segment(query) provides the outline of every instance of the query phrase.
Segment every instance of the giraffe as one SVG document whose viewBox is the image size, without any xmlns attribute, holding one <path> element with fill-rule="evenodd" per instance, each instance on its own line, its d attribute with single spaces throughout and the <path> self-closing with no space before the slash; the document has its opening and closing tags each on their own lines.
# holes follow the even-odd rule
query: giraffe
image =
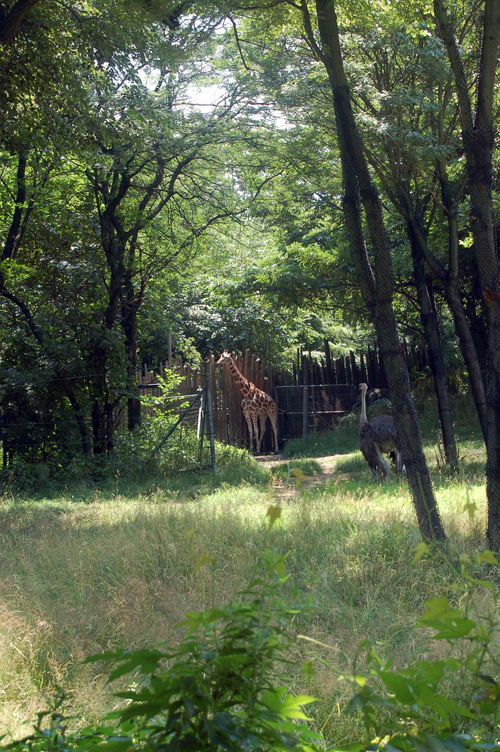
<svg viewBox="0 0 500 752">
<path fill-rule="evenodd" d="M 278 453 L 277 416 L 277 407 L 273 399 L 266 393 L 256 388 L 254 384 L 244 377 L 238 369 L 230 353 L 226 349 L 217 362 L 219 364 L 223 363 L 228 365 L 235 384 L 241 392 L 243 397 L 241 405 L 248 427 L 250 438 L 250 452 L 253 448 L 253 438 L 255 434 L 256 448 L 256 453 L 260 454 L 260 447 L 265 428 L 266 418 L 269 417 L 274 432 L 275 446 L 274 453 Z M 260 423 L 260 433 L 257 427 Z"/>
</svg>

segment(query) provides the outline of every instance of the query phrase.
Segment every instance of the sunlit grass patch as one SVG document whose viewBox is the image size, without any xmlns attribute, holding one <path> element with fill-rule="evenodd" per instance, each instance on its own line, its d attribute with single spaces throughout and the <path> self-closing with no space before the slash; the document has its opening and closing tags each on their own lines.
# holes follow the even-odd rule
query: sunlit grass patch
<svg viewBox="0 0 500 752">
<path fill-rule="evenodd" d="M 280 463 L 272 468 L 270 472 L 273 477 L 280 478 L 287 478 L 291 476 L 294 470 L 297 470 L 305 476 L 310 476 L 316 474 L 321 474 L 323 471 L 322 467 L 319 462 L 313 459 L 294 459 L 287 462 Z"/>
</svg>

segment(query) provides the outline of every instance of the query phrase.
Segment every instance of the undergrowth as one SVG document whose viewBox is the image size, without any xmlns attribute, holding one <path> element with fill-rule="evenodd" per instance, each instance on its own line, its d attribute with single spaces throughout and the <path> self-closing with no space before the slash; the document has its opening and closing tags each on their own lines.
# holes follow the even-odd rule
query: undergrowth
<svg viewBox="0 0 500 752">
<path fill-rule="evenodd" d="M 300 665 L 304 683 L 314 688 L 317 668 L 332 664 L 337 680 L 350 688 L 350 695 L 338 715 L 357 718 L 357 730 L 347 748 L 352 752 L 370 750 L 412 752 L 461 752 L 500 749 L 496 737 L 500 711 L 500 692 L 496 681 L 500 668 L 497 645 L 499 595 L 496 557 L 489 550 L 473 556 L 461 555 L 458 568 L 442 549 L 431 550 L 424 542 L 414 548 L 413 565 L 428 556 L 431 566 L 449 570 L 448 594 L 426 601 L 416 626 L 432 632 L 431 640 L 443 650 L 398 667 L 392 657 L 385 658 L 373 638 L 363 638 L 352 655 L 348 672 L 339 672 L 335 647 L 300 632 L 303 608 L 285 596 L 285 557 L 268 552 L 252 570 L 250 584 L 227 605 L 215 605 L 202 612 L 188 612 L 179 626 L 185 631 L 177 647 L 164 642 L 138 650 L 109 650 L 86 659 L 85 664 L 113 665 L 103 670 L 113 687 L 122 680 L 122 689 L 115 689 L 116 709 L 95 723 L 73 731 L 75 716 L 71 698 L 59 688 L 45 710 L 40 711 L 32 733 L 0 748 L 14 752 L 51 752 L 55 750 L 98 750 L 106 752 L 197 750 L 234 752 L 260 750 L 312 752 L 317 749 L 346 750 L 345 739 L 339 739 L 339 730 L 325 713 L 324 702 L 294 689 L 298 679 L 289 673 L 296 662 L 296 645 L 305 642 L 311 653 Z M 196 570 L 213 565 L 213 559 L 205 554 L 198 557 Z M 306 705 L 312 705 L 309 717 L 304 711 Z M 280 514 L 270 514 L 274 522 Z"/>
<path fill-rule="evenodd" d="M 91 653 L 144 650 L 162 640 L 174 648 L 183 638 L 178 626 L 186 612 L 200 613 L 233 600 L 251 578 L 252 567 L 261 552 L 270 548 L 286 559 L 291 578 L 280 586 L 287 604 L 294 602 L 294 590 L 308 608 L 293 616 L 291 633 L 309 638 L 290 644 L 289 686 L 294 694 L 312 693 L 318 700 L 312 710 L 315 731 L 322 732 L 327 744 L 346 744 L 363 738 L 363 715 L 342 713 L 350 695 L 350 682 L 339 683 L 338 676 L 370 672 L 367 650 L 356 652 L 367 638 L 382 662 L 394 659 L 394 670 L 421 660 L 442 660 L 442 642 L 431 641 L 428 629 L 413 630 L 417 614 L 424 613 L 426 601 L 447 597 L 460 580 L 463 555 L 472 560 L 483 550 L 485 525 L 484 448 L 476 439 L 460 442 L 461 468 L 457 476 L 442 468 L 432 437 L 425 447 L 447 536 L 443 557 L 422 558 L 412 565 L 410 552 L 421 540 L 406 482 L 393 477 L 386 483 L 372 483 L 356 444 L 353 452 L 338 452 L 336 471 L 322 477 L 313 458 L 285 459 L 269 470 L 243 450 L 217 448 L 218 472 L 156 473 L 153 468 L 135 474 L 115 471 L 101 480 L 91 479 L 29 494 L 6 488 L 0 508 L 0 731 L 17 738 L 30 732 L 30 724 L 58 685 L 64 687 L 71 702 L 71 734 L 98 723 L 118 706 L 103 663 L 83 663 Z M 492 600 L 488 588 L 476 586 L 477 607 L 488 614 Z M 266 520 L 267 511 L 278 508 L 280 516 L 271 528 Z M 314 674 L 304 675 L 301 666 L 314 658 Z M 122 676 L 117 689 L 127 691 L 129 678 Z M 356 424 L 344 429 L 357 437 Z M 359 655 L 358 671 L 353 670 L 354 655 Z M 313 487 L 308 485 L 310 471 L 316 476 Z"/>
</svg>

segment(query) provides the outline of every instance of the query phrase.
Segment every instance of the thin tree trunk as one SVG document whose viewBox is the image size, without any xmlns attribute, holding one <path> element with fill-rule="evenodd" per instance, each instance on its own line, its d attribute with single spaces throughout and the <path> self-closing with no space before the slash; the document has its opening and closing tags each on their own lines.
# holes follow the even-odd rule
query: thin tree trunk
<svg viewBox="0 0 500 752">
<path fill-rule="evenodd" d="M 136 295 L 134 289 L 130 273 L 128 271 L 124 276 L 122 302 L 122 326 L 125 336 L 125 348 L 127 359 L 128 389 L 129 395 L 127 404 L 128 428 L 131 432 L 141 423 L 141 404 L 136 376 L 137 364 L 137 343 L 138 339 L 137 326 L 137 316 L 142 300 L 142 295 Z"/>
<path fill-rule="evenodd" d="M 487 418 L 486 401 L 483 377 L 476 349 L 464 308 L 458 285 L 459 271 L 459 239 L 457 209 L 456 203 L 453 198 L 444 160 L 439 160 L 437 164 L 443 204 L 446 210 L 448 226 L 449 248 L 449 267 L 447 272 L 438 268 L 438 275 L 443 280 L 446 299 L 454 320 L 455 330 L 459 340 L 463 357 L 468 371 L 470 385 L 478 416 L 485 444 L 487 444 Z"/>
<path fill-rule="evenodd" d="M 103 410 L 100 408 L 99 403 L 96 398 L 93 404 L 91 413 L 94 450 L 94 455 L 104 455 L 106 450 L 105 437 L 106 433 Z"/>
<path fill-rule="evenodd" d="M 486 367 L 487 447 L 486 475 L 487 479 L 488 518 L 487 536 L 490 547 L 496 550 L 500 548 L 500 300 L 500 263 L 496 241 L 492 207 L 492 157 L 494 145 L 493 110 L 494 86 L 500 36 L 500 0 L 485 0 L 484 9 L 482 46 L 478 77 L 476 110 L 474 115 L 470 94 L 470 89 L 458 46 L 446 10 L 443 0 L 434 0 L 434 9 L 440 33 L 445 44 L 453 73 L 460 111 L 463 144 L 466 157 L 468 184 L 470 199 L 470 222 L 474 243 L 474 249 L 483 297 L 486 305 L 488 324 L 488 345 Z"/>
<path fill-rule="evenodd" d="M 415 243 L 420 254 L 424 256 L 429 267 L 443 285 L 443 292 L 454 321 L 455 331 L 458 337 L 462 354 L 467 370 L 470 385 L 484 440 L 487 444 L 487 411 L 483 375 L 469 321 L 458 286 L 459 268 L 459 244 L 457 210 L 456 203 L 452 196 L 444 160 L 437 160 L 436 166 L 441 186 L 441 193 L 448 223 L 449 249 L 449 265 L 447 270 L 429 247 L 426 237 L 417 218 L 408 186 L 403 184 L 397 176 L 393 176 L 396 184 L 396 191 L 390 190 L 386 184 L 387 193 L 394 206 L 405 219 L 407 233 L 410 243 Z M 376 168 L 375 162 L 371 155 L 371 164 Z M 394 158 L 388 151 L 389 161 Z"/>
<path fill-rule="evenodd" d="M 458 337 L 462 354 L 467 370 L 472 394 L 485 443 L 487 445 L 487 415 L 486 398 L 483 377 L 476 349 L 456 280 L 448 276 L 444 282 L 444 289 L 447 303 L 453 318 L 456 333 Z"/>
<path fill-rule="evenodd" d="M 91 442 L 86 422 L 79 405 L 76 397 L 72 389 L 66 386 L 65 392 L 72 406 L 80 432 L 83 454 L 87 457 L 91 457 Z"/>
<path fill-rule="evenodd" d="M 412 236 L 410 228 L 407 228 L 411 243 L 413 262 L 413 270 L 424 336 L 429 349 L 431 368 L 433 374 L 446 461 L 454 470 L 458 470 L 458 457 L 444 360 L 437 320 L 427 286 L 425 271 L 425 260 Z"/>
<path fill-rule="evenodd" d="M 487 444 L 487 416 L 485 392 L 482 372 L 473 338 L 458 286 L 458 252 L 456 248 L 450 250 L 450 268 L 446 270 L 431 251 L 425 239 L 412 209 L 407 205 L 403 211 L 407 220 L 407 227 L 409 235 L 413 238 L 431 269 L 442 282 L 446 300 L 453 318 L 456 333 L 459 339 L 461 350 L 468 373 L 472 393 L 485 442 Z M 450 227 L 450 244 L 453 244 L 452 231 Z"/>
<path fill-rule="evenodd" d="M 9 229 L 2 254 L 2 260 L 14 258 L 15 254 L 15 248 L 19 241 L 19 236 L 23 218 L 24 204 L 26 197 L 26 171 L 27 159 L 26 154 L 19 155 L 17 173 L 16 177 L 17 181 L 17 192 L 12 220 Z"/>
<path fill-rule="evenodd" d="M 315 0 L 322 47 L 320 55 L 328 73 L 333 96 L 344 183 L 345 219 L 353 260 L 361 277 L 362 291 L 366 302 L 373 315 L 377 336 L 387 375 L 398 436 L 406 466 L 419 526 L 423 536 L 428 539 L 443 540 L 445 535 L 435 500 L 423 450 L 418 422 L 411 396 L 409 378 L 399 339 L 392 305 L 393 287 L 392 261 L 389 242 L 383 221 L 381 205 L 377 190 L 371 179 L 364 155 L 361 137 L 353 116 L 349 87 L 344 72 L 335 9 L 332 0 Z M 362 202 L 370 234 L 375 263 L 373 274 L 363 238 L 359 198 Z M 303 5 L 306 32 L 309 21 L 307 11 Z"/>
<path fill-rule="evenodd" d="M 105 414 L 106 442 L 106 450 L 108 454 L 111 454 L 114 448 L 114 431 L 113 410 L 113 406 L 111 403 L 107 402 L 105 406 Z"/>
</svg>

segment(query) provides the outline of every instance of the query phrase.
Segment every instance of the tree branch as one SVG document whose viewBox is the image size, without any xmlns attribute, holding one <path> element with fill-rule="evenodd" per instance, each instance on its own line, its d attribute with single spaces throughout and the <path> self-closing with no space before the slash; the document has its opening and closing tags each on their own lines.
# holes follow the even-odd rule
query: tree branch
<svg viewBox="0 0 500 752">
<path fill-rule="evenodd" d="M 24 18 L 32 7 L 37 4 L 40 0 L 19 0 L 6 15 L 2 8 L 0 15 L 0 44 L 9 45 L 13 43 L 18 30 Z"/>
</svg>

